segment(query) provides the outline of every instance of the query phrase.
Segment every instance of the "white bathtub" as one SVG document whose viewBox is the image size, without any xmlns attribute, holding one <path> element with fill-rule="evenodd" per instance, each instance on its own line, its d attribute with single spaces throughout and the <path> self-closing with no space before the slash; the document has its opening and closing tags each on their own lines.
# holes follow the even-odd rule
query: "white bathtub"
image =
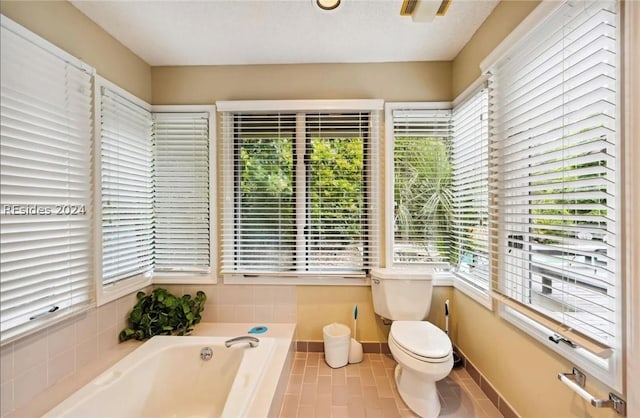
<svg viewBox="0 0 640 418">
<path fill-rule="evenodd" d="M 48 412 L 43 417 L 112 418 L 142 417 L 157 418 L 165 417 L 180 418 L 210 417 L 241 418 L 255 413 L 252 404 L 275 350 L 276 342 L 273 338 L 261 337 L 259 346 L 252 348 L 246 343 L 236 344 L 229 348 L 224 346 L 225 337 L 190 336 L 186 337 L 156 336 L 145 343 Z M 206 362 L 199 357 L 202 347 L 212 347 L 213 357 Z"/>
</svg>

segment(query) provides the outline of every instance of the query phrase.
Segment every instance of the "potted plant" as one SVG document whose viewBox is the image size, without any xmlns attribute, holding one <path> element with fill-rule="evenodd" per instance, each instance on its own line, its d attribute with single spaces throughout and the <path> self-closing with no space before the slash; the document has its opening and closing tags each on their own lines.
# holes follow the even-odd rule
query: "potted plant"
<svg viewBox="0 0 640 418">
<path fill-rule="evenodd" d="M 156 335 L 187 335 L 193 330 L 192 326 L 200 322 L 206 296 L 204 292 L 198 291 L 194 299 L 188 294 L 179 297 L 174 295 L 162 288 L 156 288 L 148 295 L 142 291 L 136 293 L 137 301 L 128 318 L 128 327 L 122 330 L 119 335 L 120 342 L 132 339 L 143 340 Z"/>
</svg>

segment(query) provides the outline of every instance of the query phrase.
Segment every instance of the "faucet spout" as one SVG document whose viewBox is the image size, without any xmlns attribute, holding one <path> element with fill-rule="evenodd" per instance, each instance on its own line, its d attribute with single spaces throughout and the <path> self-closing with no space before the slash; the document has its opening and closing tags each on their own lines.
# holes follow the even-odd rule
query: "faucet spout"
<svg viewBox="0 0 640 418">
<path fill-rule="evenodd" d="M 240 336 L 238 337 L 232 338 L 226 341 L 225 340 L 225 345 L 227 348 L 230 347 L 235 344 L 244 343 L 248 343 L 252 348 L 257 347 L 260 341 L 258 338 L 251 336 Z"/>
</svg>

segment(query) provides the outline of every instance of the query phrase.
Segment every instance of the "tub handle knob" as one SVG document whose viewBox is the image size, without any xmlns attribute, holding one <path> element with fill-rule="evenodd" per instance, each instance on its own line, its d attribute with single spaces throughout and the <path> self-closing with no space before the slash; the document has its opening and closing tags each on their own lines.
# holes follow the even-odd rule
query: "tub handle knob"
<svg viewBox="0 0 640 418">
<path fill-rule="evenodd" d="M 227 348 L 230 347 L 235 344 L 244 343 L 248 343 L 252 348 L 257 347 L 260 341 L 258 338 L 251 336 L 240 336 L 238 337 L 232 338 L 226 341 L 225 340 L 225 345 Z"/>
</svg>

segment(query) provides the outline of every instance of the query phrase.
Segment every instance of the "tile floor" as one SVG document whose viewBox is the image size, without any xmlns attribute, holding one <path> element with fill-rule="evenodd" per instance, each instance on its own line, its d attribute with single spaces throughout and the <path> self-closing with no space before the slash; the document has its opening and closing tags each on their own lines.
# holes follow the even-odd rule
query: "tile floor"
<svg viewBox="0 0 640 418">
<path fill-rule="evenodd" d="M 390 355 L 380 354 L 365 354 L 364 362 L 333 370 L 324 362 L 323 353 L 311 352 L 296 352 L 292 370 L 287 387 L 280 418 L 381 418 L 416 417 L 402 401 L 395 387 L 393 376 L 396 363 Z M 437 383 L 442 406 L 440 417 L 453 418 L 486 418 L 503 417 L 498 410 L 464 369 L 454 369 L 449 377 Z"/>
</svg>

